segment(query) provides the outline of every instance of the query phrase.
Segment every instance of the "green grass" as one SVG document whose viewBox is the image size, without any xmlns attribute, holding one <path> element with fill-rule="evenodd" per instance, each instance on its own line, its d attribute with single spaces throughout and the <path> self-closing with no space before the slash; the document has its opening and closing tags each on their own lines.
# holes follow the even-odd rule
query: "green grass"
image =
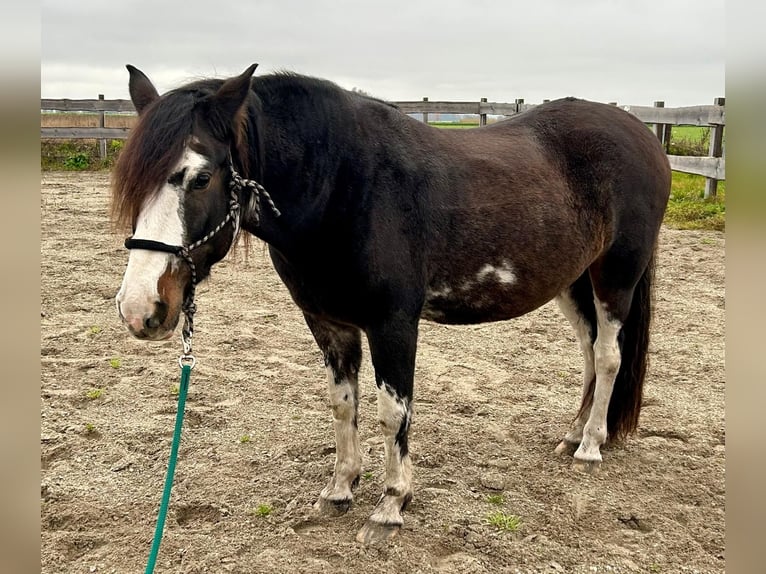
<svg viewBox="0 0 766 574">
<path fill-rule="evenodd" d="M 109 363 L 112 368 L 117 369 L 121 367 L 122 363 L 120 358 L 115 357 L 110 359 Z"/>
<path fill-rule="evenodd" d="M 99 388 L 95 388 L 90 390 L 86 393 L 87 398 L 91 400 L 95 400 L 100 398 L 103 394 L 104 390 Z"/>
<path fill-rule="evenodd" d="M 370 471 L 368 471 L 362 474 L 362 478 L 365 480 L 369 480 L 373 478 L 373 473 Z"/>
<path fill-rule="evenodd" d="M 505 513 L 501 511 L 496 511 L 487 516 L 487 523 L 498 529 L 514 533 L 518 531 L 522 523 L 519 516 Z"/>
<path fill-rule="evenodd" d="M 487 502 L 494 505 L 501 505 L 505 503 L 505 499 L 503 495 L 501 494 L 491 494 L 487 496 Z"/>
<path fill-rule="evenodd" d="M 725 227 L 725 202 L 726 188 L 725 181 L 719 181 L 716 196 L 709 199 L 704 199 L 705 177 L 677 172 L 673 172 L 671 194 L 665 216 L 664 223 L 670 227 L 681 229 L 703 229 L 724 231 Z"/>
<path fill-rule="evenodd" d="M 250 435 L 242 435 L 239 440 L 239 441 L 241 444 L 245 444 L 251 442 L 251 438 Z"/>
<path fill-rule="evenodd" d="M 256 508 L 250 511 L 250 514 L 261 517 L 266 517 L 272 514 L 273 509 L 270 505 L 266 504 L 259 504 Z"/>
<path fill-rule="evenodd" d="M 428 122 L 429 126 L 445 129 L 466 129 L 478 127 L 479 125 L 478 121 L 474 122 L 463 122 L 459 123 L 453 122 Z"/>
<path fill-rule="evenodd" d="M 677 155 L 705 156 L 709 154 L 711 129 L 712 128 L 703 126 L 672 126 L 669 150 L 669 154 Z M 725 142 L 726 136 L 724 128 L 723 142 Z"/>
</svg>

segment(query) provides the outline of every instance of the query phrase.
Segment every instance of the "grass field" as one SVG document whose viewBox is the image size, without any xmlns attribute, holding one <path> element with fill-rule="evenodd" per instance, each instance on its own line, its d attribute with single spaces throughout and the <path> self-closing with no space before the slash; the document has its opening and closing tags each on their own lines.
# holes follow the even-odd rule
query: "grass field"
<svg viewBox="0 0 766 574">
<path fill-rule="evenodd" d="M 673 172 L 671 195 L 665 217 L 665 224 L 680 229 L 707 229 L 725 231 L 725 181 L 718 181 L 716 197 L 704 200 L 705 177 L 677 172 Z"/>
</svg>

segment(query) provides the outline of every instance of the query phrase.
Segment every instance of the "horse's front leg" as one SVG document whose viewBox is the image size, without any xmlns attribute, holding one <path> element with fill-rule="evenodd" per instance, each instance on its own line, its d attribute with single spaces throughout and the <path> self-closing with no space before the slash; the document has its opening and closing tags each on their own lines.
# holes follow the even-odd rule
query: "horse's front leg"
<svg viewBox="0 0 766 574">
<path fill-rule="evenodd" d="M 358 407 L 358 376 L 361 360 L 361 335 L 358 329 L 317 319 L 307 315 L 306 320 L 324 356 L 327 373 L 330 404 L 332 409 L 336 443 L 336 458 L 333 476 L 321 493 L 315 507 L 323 513 L 334 514 L 346 512 L 350 508 L 353 498 L 352 491 L 358 483 L 361 469 L 361 452 L 359 446 L 357 415 Z"/>
<path fill-rule="evenodd" d="M 384 491 L 372 514 L 357 536 L 359 542 L 370 544 L 386 540 L 397 534 L 403 523 L 402 513 L 412 498 L 412 466 L 409 454 L 408 437 L 412 411 L 413 385 L 417 339 L 417 320 L 401 319 L 367 331 L 375 373 L 377 389 L 377 408 L 379 421 L 384 439 L 385 472 Z"/>
</svg>

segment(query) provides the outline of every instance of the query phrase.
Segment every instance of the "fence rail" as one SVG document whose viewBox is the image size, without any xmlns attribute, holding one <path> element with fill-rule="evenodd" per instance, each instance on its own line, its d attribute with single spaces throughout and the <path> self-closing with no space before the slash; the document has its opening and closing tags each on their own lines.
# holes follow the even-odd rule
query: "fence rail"
<svg viewBox="0 0 766 574">
<path fill-rule="evenodd" d="M 708 156 L 680 156 L 667 154 L 672 170 L 706 176 L 705 197 L 715 196 L 718 180 L 725 180 L 725 160 L 722 142 L 725 123 L 725 98 L 715 98 L 713 105 L 704 105 L 670 108 L 664 108 L 664 102 L 654 102 L 654 106 L 642 106 L 624 105 L 619 107 L 635 116 L 643 122 L 652 125 L 655 133 L 668 151 L 672 126 L 685 125 L 711 127 L 711 132 Z M 130 128 L 106 128 L 104 120 L 106 113 L 136 113 L 131 100 L 105 100 L 102 94 L 98 99 L 41 99 L 41 111 L 76 112 L 93 112 L 99 114 L 99 127 L 41 127 L 41 139 L 99 139 L 102 156 L 106 154 L 106 141 L 110 139 L 123 139 L 127 137 Z M 404 114 L 422 114 L 423 120 L 427 122 L 429 114 L 441 113 L 478 115 L 480 125 L 486 125 L 488 115 L 512 116 L 522 113 L 536 106 L 518 98 L 514 103 L 489 102 L 484 98 L 477 102 L 431 101 L 424 97 L 423 100 L 393 102 Z"/>
</svg>

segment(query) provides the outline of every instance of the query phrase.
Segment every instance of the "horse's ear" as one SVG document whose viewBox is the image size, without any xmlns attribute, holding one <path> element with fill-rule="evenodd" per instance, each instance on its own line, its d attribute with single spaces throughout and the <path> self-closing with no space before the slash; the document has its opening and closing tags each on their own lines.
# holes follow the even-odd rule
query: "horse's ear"
<svg viewBox="0 0 766 574">
<path fill-rule="evenodd" d="M 160 97 L 152 83 L 146 75 L 132 65 L 127 65 L 126 67 L 130 74 L 129 83 L 129 91 L 131 99 L 138 114 L 141 115 L 145 108 Z"/>
<path fill-rule="evenodd" d="M 211 102 L 212 108 L 218 116 L 220 121 L 230 127 L 234 124 L 234 119 L 246 100 L 251 84 L 251 78 L 258 64 L 253 64 L 240 75 L 226 80 L 213 97 Z"/>
</svg>

